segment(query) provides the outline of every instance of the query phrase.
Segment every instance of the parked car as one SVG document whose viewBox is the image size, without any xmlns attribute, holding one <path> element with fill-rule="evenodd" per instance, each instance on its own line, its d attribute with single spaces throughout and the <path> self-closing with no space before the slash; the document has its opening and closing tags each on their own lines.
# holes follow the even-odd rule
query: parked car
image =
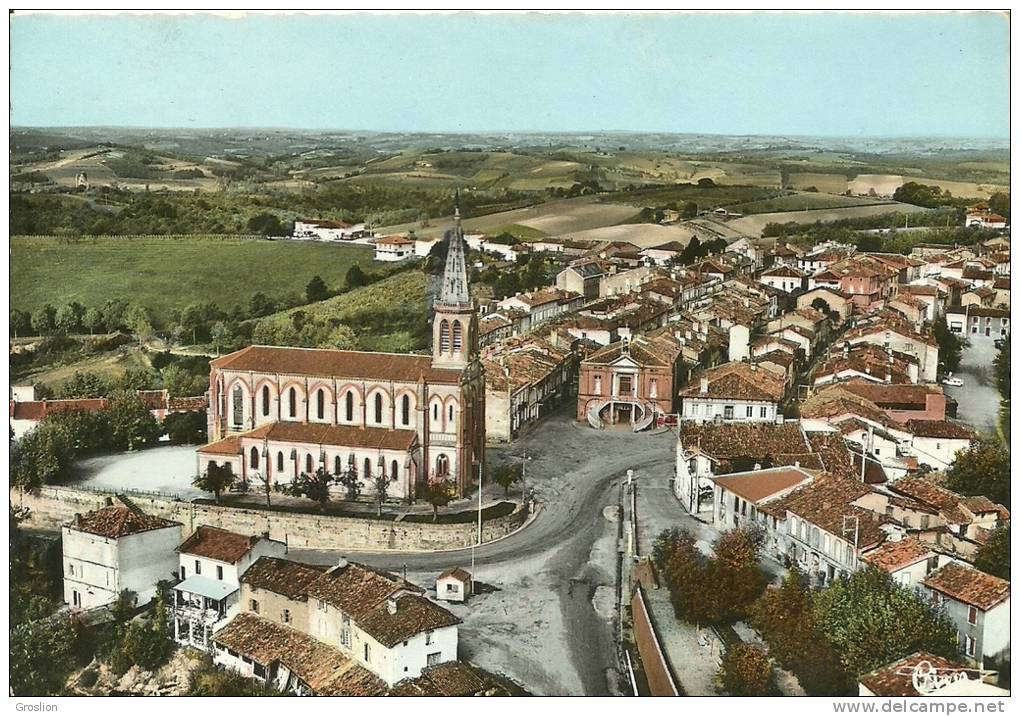
<svg viewBox="0 0 1020 716">
<path fill-rule="evenodd" d="M 951 373 L 944 377 L 942 381 L 943 385 L 955 387 L 962 387 L 964 384 L 963 380 L 957 377 L 954 377 Z"/>
</svg>

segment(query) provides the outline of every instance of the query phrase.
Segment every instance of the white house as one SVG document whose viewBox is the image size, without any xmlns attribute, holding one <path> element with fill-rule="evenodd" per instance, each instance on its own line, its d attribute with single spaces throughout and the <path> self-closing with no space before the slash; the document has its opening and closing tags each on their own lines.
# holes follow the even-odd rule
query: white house
<svg viewBox="0 0 1020 716">
<path fill-rule="evenodd" d="M 787 293 L 803 289 L 805 285 L 805 281 L 807 274 L 795 267 L 788 265 L 777 265 L 770 269 L 763 271 L 758 282 Z"/>
<path fill-rule="evenodd" d="M 912 435 L 911 446 L 919 464 L 926 464 L 937 470 L 944 470 L 949 468 L 955 460 L 957 453 L 963 450 L 967 450 L 977 437 L 973 432 L 958 424 L 945 420 L 926 420 L 912 419 L 907 422 L 907 427 Z"/>
<path fill-rule="evenodd" d="M 682 399 L 681 419 L 685 421 L 706 422 L 721 420 L 728 422 L 777 422 L 778 406 L 785 392 L 785 380 L 771 371 L 760 369 L 757 365 L 738 362 L 730 362 L 705 371 L 693 378 L 692 384 L 679 393 Z"/>
<path fill-rule="evenodd" d="M 177 563 L 175 550 L 181 539 L 182 524 L 145 514 L 127 504 L 114 504 L 83 515 L 76 515 L 74 521 L 62 527 L 62 542 L 64 586 L 64 601 L 76 608 L 89 609 L 115 602 L 122 590 L 134 591 L 138 604 L 146 603 L 155 596 L 157 581 L 172 579 Z"/>
<path fill-rule="evenodd" d="M 287 552 L 286 544 L 261 536 L 248 536 L 209 526 L 202 525 L 179 548 L 179 576 L 181 580 L 174 588 L 172 610 L 174 621 L 174 638 L 178 643 L 206 650 L 211 649 L 211 635 L 239 610 L 239 597 L 240 578 L 251 565 L 262 556 L 283 557 Z"/>
<path fill-rule="evenodd" d="M 416 244 L 414 240 L 404 237 L 395 235 L 378 238 L 374 242 L 375 253 L 374 254 L 374 260 L 385 262 L 395 262 L 404 260 L 416 256 L 415 248 Z"/>
<path fill-rule="evenodd" d="M 295 221 L 293 234 L 294 238 L 327 241 L 347 241 L 373 235 L 364 224 L 353 225 L 338 221 L 323 220 L 300 219 Z"/>
<path fill-rule="evenodd" d="M 890 539 L 878 547 L 862 555 L 862 561 L 890 574 L 895 582 L 903 586 L 920 588 L 924 579 L 933 572 L 953 560 L 946 555 L 934 550 L 932 546 L 913 535 L 899 539 Z"/>
<path fill-rule="evenodd" d="M 463 602 L 471 595 L 473 581 L 471 573 L 458 567 L 445 570 L 436 580 L 436 593 L 437 599 L 456 602 Z"/>
<path fill-rule="evenodd" d="M 1001 669 L 1004 663 L 1010 661 L 1010 582 L 962 564 L 953 562 L 924 577 L 923 584 L 935 605 L 945 608 L 958 629 L 959 643 L 961 654 L 982 669 Z"/>
<path fill-rule="evenodd" d="M 769 551 L 780 552 L 778 524 L 786 515 L 769 514 L 766 506 L 810 483 L 814 478 L 810 473 L 794 465 L 774 468 L 727 474 L 714 478 L 714 521 L 716 528 L 722 531 L 744 527 L 755 526 L 762 528 L 766 536 Z"/>
</svg>

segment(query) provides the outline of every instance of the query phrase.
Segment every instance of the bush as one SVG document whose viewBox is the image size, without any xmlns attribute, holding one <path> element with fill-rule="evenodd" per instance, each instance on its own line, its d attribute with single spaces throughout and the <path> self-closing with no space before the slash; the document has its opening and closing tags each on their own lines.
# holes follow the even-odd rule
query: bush
<svg viewBox="0 0 1020 716">
<path fill-rule="evenodd" d="M 755 646 L 747 644 L 737 644 L 727 649 L 723 658 L 719 674 L 719 679 L 724 690 L 729 695 L 750 697 L 775 695 L 779 692 L 776 686 L 772 664 L 763 650 Z"/>
</svg>

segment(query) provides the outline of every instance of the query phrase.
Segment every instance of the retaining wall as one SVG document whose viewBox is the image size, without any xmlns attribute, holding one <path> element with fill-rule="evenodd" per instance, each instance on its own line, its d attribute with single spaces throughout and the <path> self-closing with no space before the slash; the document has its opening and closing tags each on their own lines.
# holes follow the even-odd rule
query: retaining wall
<svg viewBox="0 0 1020 716">
<path fill-rule="evenodd" d="M 634 591 L 631 601 L 634 637 L 651 695 L 656 696 L 677 696 L 679 693 L 670 671 L 644 601 L 642 589 L 639 585 Z"/>
<path fill-rule="evenodd" d="M 245 534 L 261 534 L 267 532 L 272 539 L 283 541 L 295 549 L 427 551 L 467 548 L 476 542 L 477 522 L 458 524 L 412 523 L 322 515 L 278 512 L 229 506 L 196 504 L 165 497 L 130 493 L 127 498 L 144 512 L 182 523 L 185 539 L 200 525 L 209 525 Z M 114 493 L 105 493 L 60 486 L 47 486 L 31 492 L 24 492 L 17 488 L 10 489 L 11 505 L 27 508 L 30 512 L 23 525 L 35 529 L 58 531 L 61 525 L 71 521 L 76 513 L 83 514 L 102 507 L 115 497 Z M 482 522 L 482 542 L 488 542 L 507 535 L 522 525 L 526 518 L 526 511 L 520 505 L 512 514 Z"/>
</svg>

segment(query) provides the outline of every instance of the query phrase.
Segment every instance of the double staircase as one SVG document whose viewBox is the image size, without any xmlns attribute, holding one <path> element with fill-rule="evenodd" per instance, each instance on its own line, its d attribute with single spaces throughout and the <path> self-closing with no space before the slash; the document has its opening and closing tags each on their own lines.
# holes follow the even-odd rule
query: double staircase
<svg viewBox="0 0 1020 716">
<path fill-rule="evenodd" d="M 642 417 L 632 424 L 632 428 L 633 432 L 638 432 L 646 429 L 654 422 L 656 413 L 651 406 L 641 404 L 631 401 L 615 401 L 611 399 L 598 401 L 589 406 L 586 412 L 586 417 L 590 426 L 596 429 L 602 429 L 605 424 L 600 414 L 605 408 L 615 402 L 627 402 L 634 406 L 635 409 L 640 408 L 642 411 Z"/>
</svg>

